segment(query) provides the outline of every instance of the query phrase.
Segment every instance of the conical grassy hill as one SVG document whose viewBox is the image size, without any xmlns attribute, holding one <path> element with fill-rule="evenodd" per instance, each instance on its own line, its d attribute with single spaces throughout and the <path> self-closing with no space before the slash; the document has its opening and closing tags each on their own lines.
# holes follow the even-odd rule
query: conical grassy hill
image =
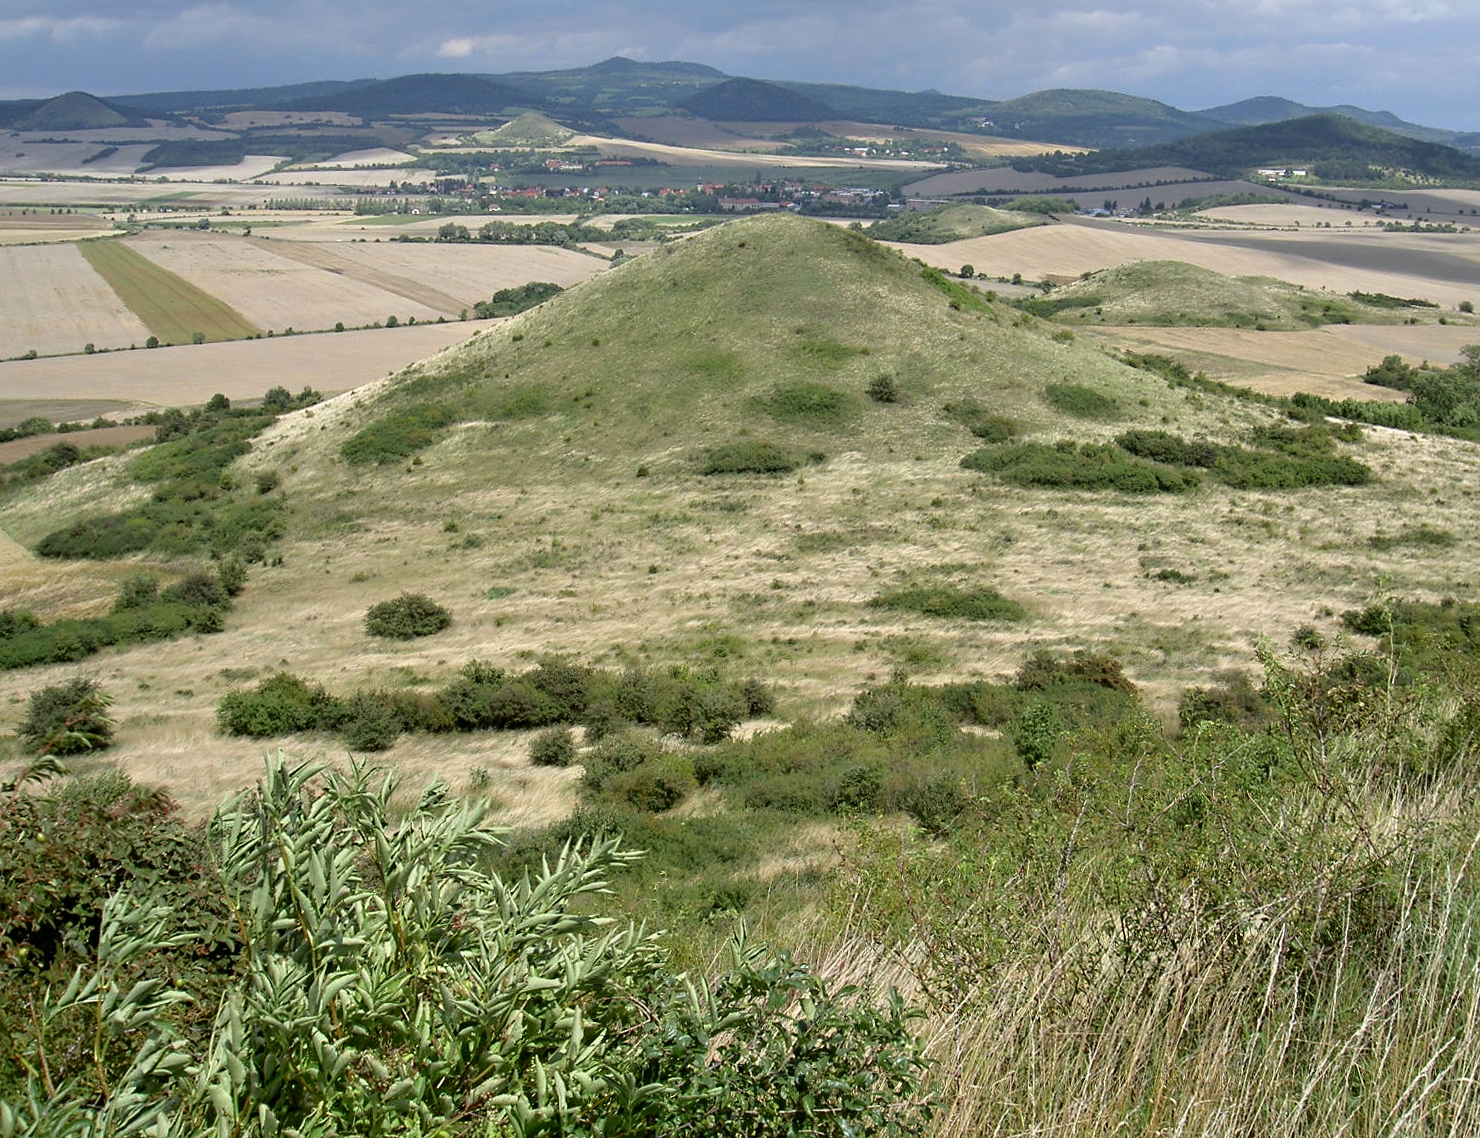
<svg viewBox="0 0 1480 1138">
<path fill-rule="evenodd" d="M 1401 307 L 1378 307 L 1357 302 L 1347 295 L 1311 289 L 1271 277 L 1230 277 L 1196 265 L 1168 260 L 1137 261 L 1091 273 L 1030 306 L 1035 310 L 1067 324 L 1090 324 L 1256 328 L 1270 331 L 1296 330 L 1337 323 L 1400 323 L 1414 310 Z"/>
<path fill-rule="evenodd" d="M 507 465 L 526 478 L 548 463 L 569 470 L 568 453 L 582 454 L 582 472 L 648 465 L 654 473 L 692 471 L 700 450 L 746 438 L 814 453 L 882 456 L 902 448 L 958 451 L 970 438 L 940 413 L 944 404 L 970 398 L 1032 430 L 1052 430 L 1070 423 L 1041 398 L 1045 386 L 1070 382 L 1090 386 L 1123 406 L 1130 418 L 1158 419 L 1171 396 L 1165 384 L 1027 318 L 850 230 L 787 215 L 731 222 L 624 265 L 393 379 L 346 420 L 345 431 L 361 431 L 415 408 L 433 408 L 452 423 L 439 446 L 448 461 L 476 460 L 485 474 Z M 894 385 L 896 402 L 876 402 L 866 392 L 883 379 Z M 328 433 L 321 445 L 343 442 L 344 434 Z"/>
</svg>

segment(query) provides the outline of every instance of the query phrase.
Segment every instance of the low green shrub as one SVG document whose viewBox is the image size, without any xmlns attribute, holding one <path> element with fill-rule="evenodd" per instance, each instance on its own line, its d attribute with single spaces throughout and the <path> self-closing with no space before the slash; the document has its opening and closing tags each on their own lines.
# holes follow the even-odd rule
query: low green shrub
<svg viewBox="0 0 1480 1138">
<path fill-rule="evenodd" d="M 385 465 L 403 460 L 432 445 L 438 439 L 438 433 L 453 421 L 452 413 L 445 407 L 435 404 L 420 404 L 396 411 L 358 431 L 341 445 L 341 454 L 351 466 L 374 464 Z"/>
<path fill-rule="evenodd" d="M 981 621 L 1014 621 L 1023 619 L 1028 615 L 1021 605 L 1003 596 L 994 589 L 984 586 L 964 588 L 948 585 L 920 585 L 894 590 L 877 595 L 868 602 L 869 607 L 901 611 L 908 611 L 941 618 Z"/>
<path fill-rule="evenodd" d="M 1458 544 L 1459 539 L 1450 531 L 1425 524 L 1414 526 L 1407 526 L 1392 534 L 1378 533 L 1369 538 L 1367 544 L 1372 549 L 1382 551 L 1408 547 L 1434 549 L 1448 549 Z"/>
<path fill-rule="evenodd" d="M 1085 385 L 1074 383 L 1048 384 L 1043 391 L 1044 400 L 1057 410 L 1074 417 L 1099 421 L 1115 420 L 1121 417 L 1120 405 L 1115 399 Z"/>
<path fill-rule="evenodd" d="M 364 626 L 367 633 L 373 636 L 396 639 L 410 639 L 434 634 L 449 626 L 452 618 L 448 610 L 422 594 L 406 592 L 393 599 L 378 603 L 367 610 L 364 619 Z"/>
<path fill-rule="evenodd" d="M 976 436 L 991 444 L 1007 442 L 1018 435 L 1018 426 L 1016 421 L 1007 416 L 995 413 L 972 398 L 944 405 L 943 411 L 950 418 L 964 426 Z"/>
<path fill-rule="evenodd" d="M 1111 490 L 1123 493 L 1141 494 L 1189 492 L 1201 483 L 1195 471 L 1182 470 L 1130 456 L 1116 446 L 1061 440 L 1058 444 L 1022 443 L 992 446 L 973 452 L 961 460 L 963 468 L 997 475 L 1011 484 L 1027 487 L 1056 489 Z"/>
<path fill-rule="evenodd" d="M 318 685 L 310 686 L 305 680 L 286 672 L 281 672 L 258 684 L 253 690 L 228 693 L 220 702 L 217 713 L 217 726 L 222 733 L 228 735 L 265 738 L 330 728 L 339 724 L 343 715 L 343 705 Z"/>
<path fill-rule="evenodd" d="M 713 447 L 701 452 L 697 461 L 699 473 L 706 475 L 744 473 L 771 474 L 795 471 L 801 464 L 800 458 L 790 450 L 770 443 L 748 440 Z"/>
<path fill-rule="evenodd" d="M 527 310 L 564 291 L 560 285 L 549 282 L 531 282 L 524 285 L 495 291 L 488 301 L 475 302 L 472 313 L 477 320 L 511 316 Z"/>
<path fill-rule="evenodd" d="M 823 383 L 807 380 L 797 380 L 776 385 L 768 394 L 759 400 L 760 406 L 773 417 L 784 422 L 831 423 L 841 419 L 850 408 L 850 401 L 847 395 Z"/>
<path fill-rule="evenodd" d="M 532 764 L 538 766 L 567 767 L 575 761 L 577 753 L 573 735 L 569 728 L 557 727 L 542 731 L 531 740 L 529 757 Z"/>
<path fill-rule="evenodd" d="M 112 745 L 116 724 L 107 712 L 113 701 L 96 680 L 89 678 L 75 678 L 64 683 L 47 687 L 31 693 L 28 700 L 26 713 L 17 729 L 17 733 L 32 754 L 64 756 L 102 750 Z"/>
</svg>

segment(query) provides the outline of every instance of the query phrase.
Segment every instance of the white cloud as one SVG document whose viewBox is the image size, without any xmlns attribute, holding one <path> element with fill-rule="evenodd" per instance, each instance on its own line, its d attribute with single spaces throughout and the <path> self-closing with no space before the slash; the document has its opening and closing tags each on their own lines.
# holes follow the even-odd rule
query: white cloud
<svg viewBox="0 0 1480 1138">
<path fill-rule="evenodd" d="M 0 19 L 0 41 L 38 37 L 42 37 L 58 44 L 69 44 L 84 38 L 102 38 L 123 25 L 123 21 L 99 16 L 83 16 L 64 18 L 41 16 L 29 16 L 16 19 Z"/>
</svg>

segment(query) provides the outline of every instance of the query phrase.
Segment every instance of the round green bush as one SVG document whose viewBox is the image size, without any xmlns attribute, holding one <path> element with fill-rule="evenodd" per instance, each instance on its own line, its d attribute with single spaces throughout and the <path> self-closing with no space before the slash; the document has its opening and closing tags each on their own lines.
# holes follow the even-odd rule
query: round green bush
<svg viewBox="0 0 1480 1138">
<path fill-rule="evenodd" d="M 541 732 L 535 736 L 530 745 L 530 760 L 533 765 L 540 766 L 567 767 L 576 759 L 576 749 L 573 736 L 569 728 L 555 727 Z"/>
<path fill-rule="evenodd" d="M 113 701 L 94 679 L 77 678 L 62 684 L 52 686 L 30 693 L 26 715 L 16 732 L 36 755 L 68 755 L 106 748 L 112 744 L 115 724 L 107 712 Z"/>
<path fill-rule="evenodd" d="M 367 612 L 364 619 L 365 628 L 370 635 L 398 639 L 410 639 L 439 632 L 451 623 L 451 615 L 449 611 L 422 594 L 404 593 L 394 599 L 374 605 Z"/>
</svg>

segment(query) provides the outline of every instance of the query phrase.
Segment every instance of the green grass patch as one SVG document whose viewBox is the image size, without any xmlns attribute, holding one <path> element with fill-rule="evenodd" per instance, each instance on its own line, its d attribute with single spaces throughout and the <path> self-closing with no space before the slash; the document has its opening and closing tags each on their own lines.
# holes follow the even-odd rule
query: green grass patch
<svg viewBox="0 0 1480 1138">
<path fill-rule="evenodd" d="M 116 240 L 78 241 L 77 247 L 89 264 L 108 284 L 124 303 L 163 344 L 190 344 L 198 334 L 208 341 L 237 340 L 259 335 L 262 331 L 228 305 L 147 258 L 128 245 Z"/>
<path fill-rule="evenodd" d="M 1121 417 L 1120 404 L 1113 398 L 1082 384 L 1074 383 L 1048 384 L 1043 391 L 1044 400 L 1052 407 L 1073 417 L 1097 421 L 1112 421 Z"/>
<path fill-rule="evenodd" d="M 854 407 L 854 401 L 846 394 L 820 382 L 805 380 L 796 380 L 776 385 L 758 401 L 765 411 L 780 421 L 795 423 L 829 424 L 839 421 Z"/>
<path fill-rule="evenodd" d="M 785 473 L 795 470 L 803 463 L 794 451 L 773 444 L 759 441 L 741 441 L 710 448 L 702 452 L 698 459 L 699 473 L 706 475 L 745 473 L 770 474 Z"/>
<path fill-rule="evenodd" d="M 452 414 L 447 408 L 436 404 L 420 404 L 396 411 L 358 431 L 341 445 L 341 455 L 353 466 L 372 464 L 384 465 L 402 460 L 431 445 L 438 439 L 440 432 L 452 422 Z"/>
<path fill-rule="evenodd" d="M 974 435 L 989 443 L 1001 443 L 1011 441 L 1018 433 L 1018 424 L 1011 417 L 1000 414 L 972 399 L 967 399 L 945 405 L 942 410 L 949 418 L 967 428 Z"/>
<path fill-rule="evenodd" d="M 1425 524 L 1415 526 L 1405 526 L 1395 533 L 1389 534 L 1379 532 L 1368 539 L 1367 545 L 1378 552 L 1401 548 L 1430 549 L 1435 550 L 1452 548 L 1460 541 L 1452 532 Z"/>
<path fill-rule="evenodd" d="M 1201 480 L 1196 471 L 1183 470 L 1133 457 L 1115 445 L 1077 443 L 1072 440 L 1062 440 L 1056 444 L 1024 443 L 990 446 L 967 455 L 960 464 L 966 469 L 993 474 L 1014 485 L 1048 489 L 1109 490 L 1133 494 L 1184 493 L 1197 487 Z"/>
<path fill-rule="evenodd" d="M 868 601 L 869 607 L 889 610 L 914 612 L 933 617 L 978 621 L 1017 621 L 1026 618 L 1027 612 L 1020 604 L 1003 596 L 997 590 L 984 586 L 964 588 L 948 585 L 921 585 L 885 592 Z"/>
</svg>

